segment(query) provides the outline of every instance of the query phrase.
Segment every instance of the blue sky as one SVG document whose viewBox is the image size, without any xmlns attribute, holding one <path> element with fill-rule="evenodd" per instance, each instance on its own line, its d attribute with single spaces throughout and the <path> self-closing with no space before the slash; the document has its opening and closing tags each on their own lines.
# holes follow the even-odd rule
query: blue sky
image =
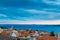
<svg viewBox="0 0 60 40">
<path fill-rule="evenodd" d="M 32 22 L 34 21 L 35 22 L 39 21 L 40 23 L 43 19 L 44 22 L 48 20 L 50 24 L 51 21 L 54 21 L 56 24 L 55 19 L 56 21 L 60 20 L 60 0 L 0 0 L 0 23 L 13 23 L 11 22 L 16 23 L 20 22 L 18 23 L 24 22 L 22 23 L 29 22 L 33 21 Z M 47 21 L 47 23 L 48 23 L 48 22 Z M 60 22 L 59 21 L 59 23 L 60 23 Z"/>
</svg>

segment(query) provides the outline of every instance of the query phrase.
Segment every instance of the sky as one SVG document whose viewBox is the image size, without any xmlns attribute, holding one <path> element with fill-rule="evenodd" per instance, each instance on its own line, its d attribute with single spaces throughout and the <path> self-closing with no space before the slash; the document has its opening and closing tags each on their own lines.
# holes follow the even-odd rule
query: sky
<svg viewBox="0 0 60 40">
<path fill-rule="evenodd" d="M 7 23 L 20 24 L 60 24 L 60 0 L 0 0 L 0 23 Z"/>
</svg>

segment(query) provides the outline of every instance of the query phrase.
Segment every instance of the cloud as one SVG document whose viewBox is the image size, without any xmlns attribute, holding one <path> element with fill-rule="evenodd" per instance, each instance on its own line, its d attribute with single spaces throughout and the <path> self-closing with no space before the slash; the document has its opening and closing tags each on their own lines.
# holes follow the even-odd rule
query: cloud
<svg viewBox="0 0 60 40">
<path fill-rule="evenodd" d="M 47 8 L 42 10 L 36 10 L 36 9 L 25 9 L 24 11 L 29 12 L 29 13 L 33 13 L 33 14 L 54 14 L 56 13 L 59 12 L 56 9 L 48 9 Z M 47 11 L 50 10 L 50 11 Z M 52 11 L 51 11 L 52 10 Z"/>
<path fill-rule="evenodd" d="M 49 0 L 43 0 L 44 3 L 54 5 L 60 5 L 60 0 L 51 1 Z"/>
<path fill-rule="evenodd" d="M 4 0 L 0 1 L 0 23 L 12 23 L 16 24 L 15 23 L 20 24 L 29 23 L 27 24 L 31 23 L 40 24 L 40 23 L 43 24 L 47 23 L 45 24 L 50 23 L 57 23 L 55 22 L 59 23 L 60 23 L 60 2 L 59 0 L 57 1 L 58 0 L 54 1 L 46 0 L 41 1 L 43 0 L 7 0 L 3 1 Z M 55 6 L 58 5 L 58 7 Z M 59 21 L 59 22 L 58 22 L 58 21 Z"/>
<path fill-rule="evenodd" d="M 28 10 L 23 10 L 31 13 L 45 13 L 45 11 L 38 10 L 32 9 Z"/>
<path fill-rule="evenodd" d="M 53 24 L 51 25 L 56 24 L 60 24 L 60 20 L 46 20 L 34 21 L 36 20 L 30 21 L 32 20 L 28 21 L 24 21 L 14 20 L 6 20 L 2 21 L 4 20 L 0 20 L 0 24 L 49 24 L 47 25 Z"/>
<path fill-rule="evenodd" d="M 2 19 L 4 20 L 4 19 L 8 19 L 8 20 L 19 20 L 19 21 L 28 21 L 31 20 L 32 21 L 32 20 L 35 20 L 38 21 L 38 20 L 57 20 L 60 19 L 59 17 L 60 17 L 60 12 L 56 12 L 56 10 L 55 9 L 48 9 L 47 7 L 46 9 L 42 9 L 42 10 L 40 9 L 39 11 L 38 9 L 26 9 L 26 8 L 24 9 L 24 8 L 13 8 L 11 9 L 11 8 L 7 8 L 8 10 L 6 10 L 4 9 L 4 10 L 3 9 L 1 14 L 3 14 L 8 17 L 5 18 L 4 17 L 3 18 L 1 16 L 0 21 Z M 53 10 L 52 12 L 51 10 Z M 12 9 L 13 9 L 13 10 Z M 55 10 L 55 11 L 54 10 Z M 5 14 L 4 14 L 5 13 Z"/>
<path fill-rule="evenodd" d="M 8 12 L 11 12 L 8 17 L 7 14 L 3 14 L 2 12 L 0 15 L 4 17 L 7 17 L 7 19 L 4 19 L 2 20 L 1 18 L 0 21 L 1 24 L 60 24 L 60 20 L 57 20 L 60 19 L 60 18 L 58 18 L 57 16 L 60 16 L 60 13 L 57 13 L 57 12 L 50 12 L 50 11 L 47 11 L 48 9 L 45 10 L 44 8 L 43 10 L 37 10 L 37 9 L 21 9 L 21 10 L 19 10 L 20 12 L 19 14 L 17 9 L 14 9 L 16 13 L 15 14 L 13 14 L 14 12 L 13 10 L 12 12 L 9 9 Z M 25 16 L 20 16 L 21 14 L 22 13 L 22 15 L 25 15 Z M 49 10 L 53 10 L 53 9 L 49 9 Z M 33 14 L 33 16 L 30 15 Z M 28 14 L 28 16 L 26 16 Z M 58 19 L 56 19 L 57 17 Z M 22 12 L 21 11 L 22 10 Z M 26 13 L 28 13 L 26 14 Z M 10 14 L 12 14 L 10 15 Z M 12 9 L 11 9 L 12 10 Z M 17 11 L 16 10 L 17 10 Z M 12 12 L 13 12 L 13 13 Z M 22 12 L 23 12 L 23 13 Z M 11 16 L 12 15 L 12 16 Z M 28 16 L 29 16 L 29 17 Z M 7 20 L 8 19 L 8 20 Z"/>
<path fill-rule="evenodd" d="M 1 17 L 7 17 L 7 15 L 1 13 L 0 16 Z"/>
<path fill-rule="evenodd" d="M 45 8 L 42 10 L 50 12 L 60 13 L 60 9 L 54 8 Z"/>
<path fill-rule="evenodd" d="M 55 9 L 45 9 L 41 10 L 31 9 L 27 9 L 23 10 L 31 14 L 35 14 L 32 16 L 30 16 L 31 21 L 32 19 L 39 20 L 56 20 L 60 19 L 60 18 L 57 18 L 60 16 L 60 12 L 59 12 Z M 27 20 L 29 20 L 28 18 Z M 51 12 L 51 10 L 52 10 L 52 11 Z"/>
<path fill-rule="evenodd" d="M 13 24 L 12 23 L 14 24 L 15 23 L 20 23 L 22 21 L 16 20 L 0 20 L 0 23 L 8 24 L 6 23 L 10 24 L 9 23 Z"/>
</svg>

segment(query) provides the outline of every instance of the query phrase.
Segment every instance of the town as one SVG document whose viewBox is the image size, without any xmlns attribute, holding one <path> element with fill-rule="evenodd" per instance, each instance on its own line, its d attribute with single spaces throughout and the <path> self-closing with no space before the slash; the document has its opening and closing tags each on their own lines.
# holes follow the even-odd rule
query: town
<svg viewBox="0 0 60 40">
<path fill-rule="evenodd" d="M 55 35 L 54 31 L 48 32 L 45 30 L 36 30 L 28 29 L 30 30 L 22 29 L 19 30 L 13 29 L 13 26 L 9 28 L 0 27 L 0 40 L 60 40 L 60 32 L 56 34 Z"/>
</svg>

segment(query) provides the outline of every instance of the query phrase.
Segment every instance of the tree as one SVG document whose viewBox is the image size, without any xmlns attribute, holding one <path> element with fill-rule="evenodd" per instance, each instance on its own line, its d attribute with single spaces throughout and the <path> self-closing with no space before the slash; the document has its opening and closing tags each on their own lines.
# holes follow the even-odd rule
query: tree
<svg viewBox="0 0 60 40">
<path fill-rule="evenodd" d="M 5 29 L 7 29 L 7 27 L 0 26 L 0 28 Z"/>
<path fill-rule="evenodd" d="M 55 36 L 54 32 L 53 30 L 50 34 L 50 36 Z"/>
</svg>

